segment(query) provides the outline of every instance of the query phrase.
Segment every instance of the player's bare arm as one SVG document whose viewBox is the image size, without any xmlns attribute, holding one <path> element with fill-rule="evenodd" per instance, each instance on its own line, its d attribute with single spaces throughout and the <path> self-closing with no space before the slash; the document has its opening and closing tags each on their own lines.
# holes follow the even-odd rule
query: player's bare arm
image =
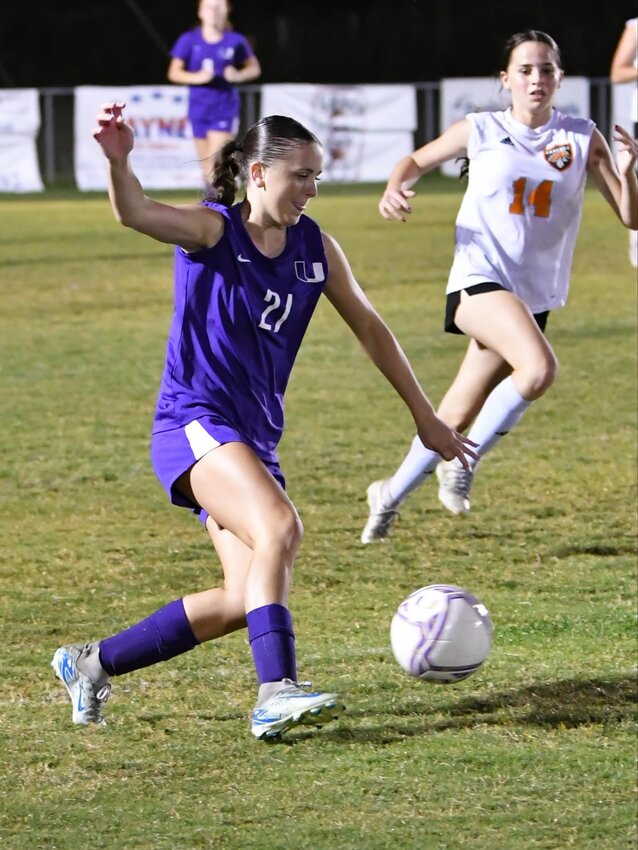
<svg viewBox="0 0 638 850">
<path fill-rule="evenodd" d="M 615 161 L 609 145 L 599 130 L 595 129 L 593 133 L 588 156 L 588 172 L 598 188 L 625 227 L 634 230 L 638 228 L 638 194 L 635 170 L 635 165 L 638 154 L 638 142 L 621 126 L 615 124 L 613 141 L 617 148 Z"/>
<path fill-rule="evenodd" d="M 357 337 L 371 360 L 405 402 L 413 416 L 420 437 L 424 444 L 438 452 L 447 460 L 458 458 L 463 465 L 467 466 L 466 454 L 475 457 L 470 447 L 472 443 L 442 422 L 436 414 L 431 404 L 423 392 L 405 355 L 394 335 L 372 305 L 354 277 L 343 251 L 333 238 L 322 233 L 329 269 L 328 280 L 324 291 L 329 300 Z"/>
<path fill-rule="evenodd" d="M 224 78 L 229 82 L 234 84 L 247 82 L 258 78 L 261 74 L 261 67 L 259 61 L 253 56 L 248 58 L 241 68 L 237 68 L 232 65 L 227 66 L 224 70 Z"/>
<path fill-rule="evenodd" d="M 624 83 L 633 82 L 638 79 L 638 68 L 636 65 L 636 26 L 632 27 L 626 26 L 618 43 L 612 59 L 610 70 L 610 79 L 612 83 Z"/>
<path fill-rule="evenodd" d="M 205 85 L 211 82 L 214 77 L 214 71 L 210 66 L 205 66 L 197 71 L 191 71 L 187 70 L 184 60 L 176 57 L 171 60 L 167 73 L 167 79 L 174 84 L 183 85 Z"/>
<path fill-rule="evenodd" d="M 125 226 L 165 243 L 179 245 L 188 251 L 214 246 L 223 234 L 223 219 L 221 215 L 199 204 L 191 204 L 176 206 L 160 203 L 146 196 L 139 181 L 130 166 L 129 156 L 134 146 L 134 133 L 123 117 L 124 104 L 118 103 L 104 104 L 97 118 L 98 127 L 92 134 L 101 147 L 109 163 L 109 195 L 116 219 Z"/>
<path fill-rule="evenodd" d="M 411 188 L 420 177 L 451 159 L 464 155 L 466 152 L 471 126 L 468 119 L 462 119 L 451 126 L 439 137 L 398 162 L 390 175 L 386 188 L 378 206 L 380 214 L 388 220 L 406 221 L 406 216 L 412 212 L 409 200 L 416 194 Z"/>
</svg>

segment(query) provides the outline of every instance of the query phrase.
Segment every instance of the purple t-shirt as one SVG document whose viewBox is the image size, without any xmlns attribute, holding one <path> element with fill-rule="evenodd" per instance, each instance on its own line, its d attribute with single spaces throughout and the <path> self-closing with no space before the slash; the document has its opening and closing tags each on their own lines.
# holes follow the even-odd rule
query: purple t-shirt
<svg viewBox="0 0 638 850">
<path fill-rule="evenodd" d="M 189 86 L 189 116 L 193 121 L 204 115 L 213 102 L 217 106 L 219 102 L 227 102 L 227 108 L 231 111 L 239 104 L 239 94 L 235 86 L 227 81 L 223 75 L 224 68 L 230 65 L 240 69 L 254 53 L 247 39 L 242 35 L 231 30 L 227 30 L 220 41 L 213 43 L 206 42 L 203 38 L 201 28 L 198 27 L 182 34 L 171 49 L 171 57 L 183 60 L 185 64 L 185 70 L 192 72 L 201 70 L 205 60 L 213 60 L 214 76 L 210 84 Z"/>
<path fill-rule="evenodd" d="M 277 258 L 267 258 L 255 247 L 241 220 L 241 203 L 229 208 L 210 202 L 204 204 L 225 216 L 224 235 L 215 247 L 190 253 L 175 248 L 175 298 L 174 313 L 168 341 L 165 366 L 156 407 L 154 433 L 174 429 L 205 416 L 213 416 L 238 430 L 262 461 L 276 461 L 278 444 L 284 428 L 284 393 L 300 345 L 326 281 L 328 269 L 319 225 L 303 214 L 295 226 L 288 227 L 285 249 Z"/>
</svg>

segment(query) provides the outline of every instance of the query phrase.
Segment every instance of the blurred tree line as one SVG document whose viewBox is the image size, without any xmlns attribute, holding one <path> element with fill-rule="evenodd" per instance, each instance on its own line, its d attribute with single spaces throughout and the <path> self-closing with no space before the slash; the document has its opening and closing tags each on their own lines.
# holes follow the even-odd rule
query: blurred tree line
<svg viewBox="0 0 638 850">
<path fill-rule="evenodd" d="M 491 75 L 497 73 L 503 43 L 510 34 L 530 27 L 546 30 L 559 42 L 567 74 L 606 78 L 611 56 L 626 19 L 636 14 L 634 3 L 611 0 L 595 16 L 582 3 L 564 10 L 550 0 L 471 2 L 467 0 L 301 0 L 235 0 L 231 18 L 235 29 L 249 37 L 263 66 L 262 82 L 395 82 L 434 81 L 443 77 Z M 197 24 L 195 0 L 31 0 L 25 8 L 6 3 L 0 16 L 0 84 L 4 87 L 149 84 L 164 83 L 170 48 L 180 33 Z"/>
</svg>

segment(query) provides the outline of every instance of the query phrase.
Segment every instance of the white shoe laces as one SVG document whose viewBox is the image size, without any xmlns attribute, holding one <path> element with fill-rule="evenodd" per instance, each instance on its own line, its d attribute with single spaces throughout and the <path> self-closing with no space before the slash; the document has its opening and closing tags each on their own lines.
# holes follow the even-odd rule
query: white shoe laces
<svg viewBox="0 0 638 850">
<path fill-rule="evenodd" d="M 467 498 L 470 492 L 473 480 L 473 471 L 467 470 L 463 467 L 454 465 L 445 467 L 445 487 L 462 497 Z"/>
<path fill-rule="evenodd" d="M 398 507 L 391 508 L 384 505 L 381 499 L 381 487 L 378 488 L 378 497 L 375 501 L 374 505 L 369 507 L 369 517 L 363 533 L 363 538 L 382 538 L 386 536 L 393 523 L 399 515 Z"/>
<path fill-rule="evenodd" d="M 86 683 L 83 688 L 89 706 L 86 713 L 90 718 L 100 722 L 103 718 L 102 712 L 111 692 L 111 686 L 108 682 L 102 686 L 97 690 L 87 677 L 85 677 Z"/>
</svg>

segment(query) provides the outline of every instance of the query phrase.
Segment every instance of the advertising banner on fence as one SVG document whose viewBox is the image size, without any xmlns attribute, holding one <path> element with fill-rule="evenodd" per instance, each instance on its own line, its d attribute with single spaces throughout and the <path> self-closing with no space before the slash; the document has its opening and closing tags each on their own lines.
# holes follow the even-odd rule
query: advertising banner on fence
<svg viewBox="0 0 638 850">
<path fill-rule="evenodd" d="M 610 137 L 613 133 L 613 125 L 618 123 L 630 132 L 633 132 L 634 123 L 638 121 L 638 94 L 635 82 L 631 83 L 612 84 L 612 106 L 611 110 L 612 116 Z"/>
<path fill-rule="evenodd" d="M 39 94 L 37 89 L 0 89 L 0 191 L 9 193 L 40 192 L 44 189 L 41 177 L 37 154 L 36 141 L 40 126 Z"/>
<path fill-rule="evenodd" d="M 413 150 L 416 124 L 416 95 L 413 85 L 341 85 L 271 84 L 262 86 L 261 117 L 273 114 L 290 116 L 299 121 L 318 137 L 324 147 L 325 156 L 323 178 L 329 181 L 348 182 L 385 181 L 397 160 Z"/>
<path fill-rule="evenodd" d="M 103 102 L 116 100 L 126 103 L 125 116 L 135 133 L 135 147 L 131 157 L 133 167 L 144 189 L 165 189 L 202 188 L 202 177 L 187 116 L 187 88 L 179 86 L 161 86 L 101 87 L 84 85 L 75 89 L 74 143 L 75 147 L 75 177 L 78 188 L 84 191 L 105 189 L 107 185 L 107 172 L 106 161 L 100 148 L 91 135 L 96 126 L 96 116 Z"/>
<path fill-rule="evenodd" d="M 441 80 L 441 90 L 440 129 L 442 131 L 471 112 L 506 109 L 510 104 L 510 98 L 508 92 L 504 90 L 499 80 L 493 77 L 481 78 L 455 78 Z M 568 115 L 590 118 L 589 80 L 583 77 L 568 77 L 563 80 L 554 100 L 555 107 Z M 444 174 L 457 176 L 459 172 L 459 164 L 452 161 L 444 164 L 441 169 Z"/>
</svg>

